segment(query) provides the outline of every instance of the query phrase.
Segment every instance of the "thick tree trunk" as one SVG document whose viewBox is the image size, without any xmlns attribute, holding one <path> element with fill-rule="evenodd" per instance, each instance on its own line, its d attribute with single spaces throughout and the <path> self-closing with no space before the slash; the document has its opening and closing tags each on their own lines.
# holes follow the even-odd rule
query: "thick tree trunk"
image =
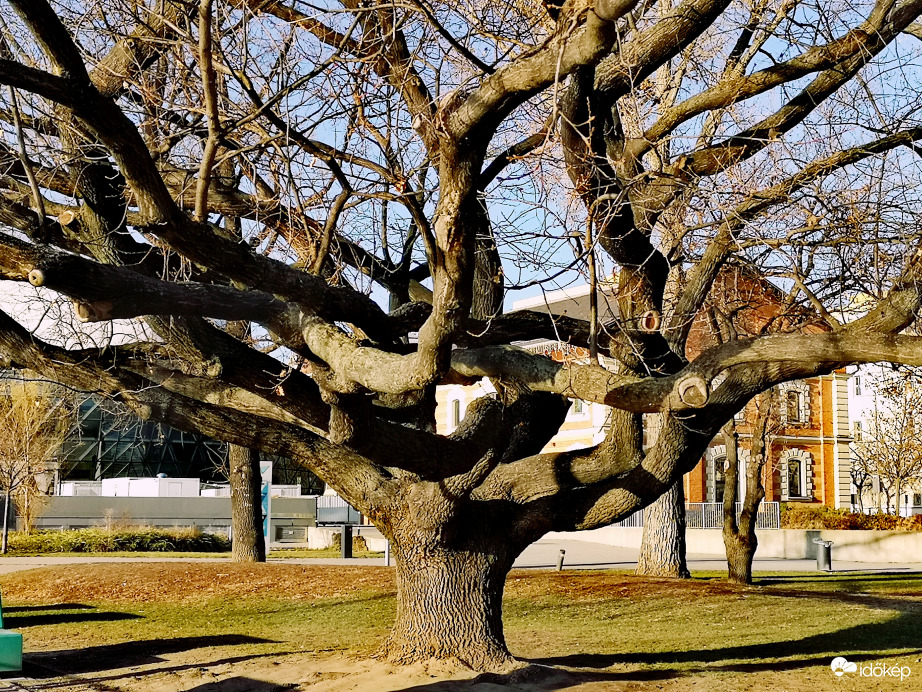
<svg viewBox="0 0 922 692">
<path fill-rule="evenodd" d="M 253 450 L 231 444 L 228 453 L 229 457 L 232 521 L 232 557 L 235 562 L 266 562 L 266 549 L 261 509 L 261 483 L 258 454 Z"/>
<path fill-rule="evenodd" d="M 644 524 L 641 548 L 635 573 L 639 575 L 667 577 L 690 578 L 686 560 L 686 528 L 684 491 L 681 477 L 677 482 L 662 496 L 644 510 Z"/>
<path fill-rule="evenodd" d="M 505 643 L 502 619 L 502 599 L 505 581 L 515 556 L 506 543 L 506 537 L 499 531 L 464 541 L 473 545 L 451 546 L 445 537 L 455 533 L 446 526 L 420 528 L 407 527 L 392 538 L 392 553 L 396 559 L 397 583 L 397 612 L 395 622 L 381 655 L 394 662 L 404 664 L 431 658 L 450 658 L 459 660 L 477 670 L 506 670 L 516 665 Z M 474 527 L 470 527 L 467 537 L 476 535 Z"/>
</svg>

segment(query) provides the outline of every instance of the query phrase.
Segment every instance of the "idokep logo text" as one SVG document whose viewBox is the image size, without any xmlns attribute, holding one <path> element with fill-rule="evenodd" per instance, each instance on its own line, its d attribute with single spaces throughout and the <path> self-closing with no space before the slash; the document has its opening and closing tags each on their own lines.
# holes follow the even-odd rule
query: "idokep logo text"
<svg viewBox="0 0 922 692">
<path fill-rule="evenodd" d="M 850 662 L 843 657 L 836 657 L 831 662 L 830 667 L 834 674 L 840 677 L 846 674 L 852 674 L 857 673 L 859 677 L 873 677 L 877 678 L 886 677 L 898 678 L 902 681 L 911 676 L 911 668 L 908 666 L 889 666 L 885 664 L 865 664 L 860 666 L 856 663 Z"/>
</svg>

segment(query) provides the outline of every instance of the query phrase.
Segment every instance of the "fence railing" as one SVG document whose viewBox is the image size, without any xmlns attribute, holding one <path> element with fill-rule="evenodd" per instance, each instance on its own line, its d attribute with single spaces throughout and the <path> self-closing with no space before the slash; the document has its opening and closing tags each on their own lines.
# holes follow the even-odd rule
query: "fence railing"
<svg viewBox="0 0 922 692">
<path fill-rule="evenodd" d="M 319 496 L 317 499 L 317 518 L 316 520 L 318 524 L 358 524 L 361 520 L 361 514 L 344 499 L 337 496 Z"/>
<path fill-rule="evenodd" d="M 686 503 L 686 522 L 687 528 L 702 529 L 723 529 L 723 503 Z M 756 519 L 756 529 L 780 529 L 780 502 L 761 502 L 759 508 Z M 628 528 L 643 528 L 643 511 L 638 511 L 614 525 Z M 742 508 L 742 503 L 736 503 L 737 520 L 739 519 Z"/>
</svg>

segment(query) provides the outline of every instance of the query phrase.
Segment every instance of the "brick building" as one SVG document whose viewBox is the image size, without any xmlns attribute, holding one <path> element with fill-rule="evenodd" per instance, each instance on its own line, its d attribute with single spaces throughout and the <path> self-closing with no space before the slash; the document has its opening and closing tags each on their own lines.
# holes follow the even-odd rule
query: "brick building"
<svg viewBox="0 0 922 692">
<path fill-rule="evenodd" d="M 842 370 L 826 376 L 781 384 L 773 394 L 769 455 L 763 474 L 767 501 L 821 503 L 830 507 L 849 507 L 851 503 L 850 425 L 849 418 L 848 374 Z M 701 351 L 726 339 L 769 332 L 796 332 L 809 333 L 828 329 L 812 312 L 786 306 L 784 296 L 777 288 L 739 265 L 724 270 L 713 288 L 710 300 L 696 316 L 688 341 L 688 355 L 691 360 Z M 545 453 L 592 446 L 604 438 L 608 422 L 608 406 L 575 400 L 559 433 L 544 449 Z M 684 481 L 687 502 L 721 502 L 727 450 L 718 436 L 696 468 L 686 475 Z M 438 389 L 437 429 L 442 433 L 451 432 L 462 420 L 467 406 L 478 397 L 492 394 L 492 385 L 485 381 L 473 386 L 448 385 Z M 532 310 L 586 319 L 589 313 L 589 287 L 584 285 L 513 303 L 513 310 Z M 556 360 L 588 360 L 587 349 L 553 341 L 540 340 L 517 345 L 533 352 L 542 353 Z M 752 402 L 736 416 L 740 464 L 748 458 L 756 409 Z M 599 292 L 600 320 L 605 321 L 618 315 L 612 287 Z M 602 358 L 602 366 L 613 366 L 612 362 Z M 745 472 L 738 474 L 743 484 Z"/>
</svg>

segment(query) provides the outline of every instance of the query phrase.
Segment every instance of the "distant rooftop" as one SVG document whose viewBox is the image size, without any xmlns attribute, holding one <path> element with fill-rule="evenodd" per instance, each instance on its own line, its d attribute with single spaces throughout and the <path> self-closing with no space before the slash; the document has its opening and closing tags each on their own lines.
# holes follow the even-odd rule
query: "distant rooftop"
<svg viewBox="0 0 922 692">
<path fill-rule="evenodd" d="M 564 315 L 577 319 L 588 320 L 590 315 L 590 288 L 588 284 L 581 285 L 544 293 L 534 297 L 517 300 L 512 303 L 512 311 L 526 310 L 557 315 Z M 600 320 L 604 323 L 615 319 L 618 312 L 617 304 L 610 285 L 606 285 L 598 291 L 598 304 Z"/>
</svg>

